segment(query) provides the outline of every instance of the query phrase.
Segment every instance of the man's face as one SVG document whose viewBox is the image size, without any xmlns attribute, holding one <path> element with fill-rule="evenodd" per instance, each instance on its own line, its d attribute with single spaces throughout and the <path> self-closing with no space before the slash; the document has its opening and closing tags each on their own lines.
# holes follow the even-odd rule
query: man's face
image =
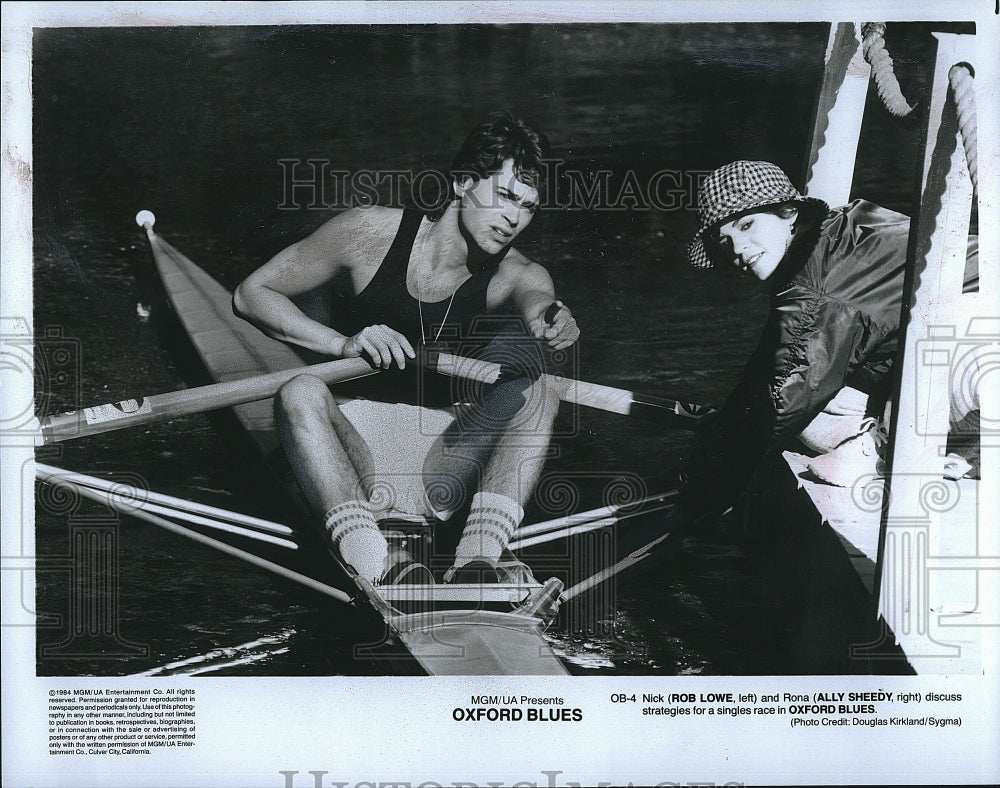
<svg viewBox="0 0 1000 788">
<path fill-rule="evenodd" d="M 537 189 L 524 183 L 515 177 L 512 159 L 506 159 L 498 172 L 478 180 L 468 177 L 454 185 L 460 208 L 459 221 L 466 236 L 482 250 L 488 254 L 496 254 L 512 243 L 515 237 L 529 225 L 538 207 L 539 194 Z"/>
</svg>

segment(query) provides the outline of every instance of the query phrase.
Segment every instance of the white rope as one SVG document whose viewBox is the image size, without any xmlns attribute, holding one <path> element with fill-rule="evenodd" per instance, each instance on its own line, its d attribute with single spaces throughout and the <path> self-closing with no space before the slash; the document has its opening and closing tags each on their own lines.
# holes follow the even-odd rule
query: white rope
<svg viewBox="0 0 1000 788">
<path fill-rule="evenodd" d="M 978 190 L 977 157 L 977 119 L 974 92 L 975 77 L 967 64 L 961 63 L 953 66 L 949 71 L 949 82 L 956 107 L 956 112 L 970 175 L 974 189 Z"/>
<path fill-rule="evenodd" d="M 904 97 L 894 71 L 893 61 L 886 50 L 884 42 L 885 23 L 866 23 L 862 29 L 862 46 L 865 59 L 871 66 L 878 94 L 887 110 L 896 117 L 906 117 L 914 110 Z"/>
</svg>

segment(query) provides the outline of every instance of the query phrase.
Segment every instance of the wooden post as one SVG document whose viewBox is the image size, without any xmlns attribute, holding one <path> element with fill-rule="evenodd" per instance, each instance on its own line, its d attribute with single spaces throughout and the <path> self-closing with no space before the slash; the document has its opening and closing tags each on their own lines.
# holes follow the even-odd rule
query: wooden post
<svg viewBox="0 0 1000 788">
<path fill-rule="evenodd" d="M 937 33 L 938 47 L 921 182 L 920 210 L 911 227 L 908 271 L 901 326 L 902 340 L 897 362 L 898 380 L 893 406 L 889 468 L 884 498 L 878 562 L 878 611 L 917 672 L 954 672 L 955 658 L 961 656 L 961 647 L 950 638 L 943 642 L 935 619 L 945 602 L 932 581 L 931 566 L 954 549 L 942 535 L 942 514 L 958 506 L 964 487 L 943 478 L 944 457 L 949 425 L 950 385 L 959 344 L 973 315 L 963 314 L 962 293 L 973 191 L 948 79 L 949 69 L 958 62 L 973 63 L 975 37 Z"/>
<path fill-rule="evenodd" d="M 850 201 L 854 169 L 871 70 L 862 53 L 860 27 L 857 23 L 832 24 L 825 57 L 824 74 L 814 115 L 809 156 L 802 181 L 805 195 L 824 200 L 831 206 L 843 205 Z"/>
</svg>

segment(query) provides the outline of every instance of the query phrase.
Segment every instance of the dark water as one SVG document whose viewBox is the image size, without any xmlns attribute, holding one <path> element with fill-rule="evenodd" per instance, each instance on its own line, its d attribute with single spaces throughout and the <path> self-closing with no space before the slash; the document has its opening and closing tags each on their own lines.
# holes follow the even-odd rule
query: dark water
<svg viewBox="0 0 1000 788">
<path fill-rule="evenodd" d="M 157 231 L 230 288 L 283 247 L 328 218 L 324 210 L 277 210 L 285 198 L 281 159 L 322 159 L 343 171 L 444 168 L 468 129 L 486 112 L 502 105 L 536 118 L 569 170 L 610 172 L 610 193 L 617 193 L 630 171 L 640 185 L 662 170 L 676 171 L 678 181 L 736 158 L 772 159 L 795 177 L 802 172 L 827 33 L 825 24 L 794 25 L 562 25 L 38 30 L 34 67 L 35 333 L 49 332 L 37 385 L 39 405 L 48 412 L 180 388 L 192 382 L 153 321 L 139 316 L 136 305 L 151 302 L 148 250 L 132 218 L 143 207 L 157 213 Z M 128 674 L 211 653 L 226 661 L 244 643 L 257 661 L 230 671 L 275 674 L 367 673 L 373 666 L 352 657 L 350 623 L 315 595 L 144 524 L 43 495 L 38 504 L 37 543 L 51 568 L 39 574 L 39 605 L 40 674 Z M 582 379 L 703 403 L 720 403 L 735 382 L 764 319 L 765 297 L 731 275 L 689 270 L 682 253 L 697 221 L 688 199 L 674 208 L 545 211 L 523 236 L 518 248 L 547 266 L 584 332 L 576 365 Z M 795 673 L 780 644 L 760 634 L 776 629 L 760 568 L 762 552 L 734 523 L 723 523 L 690 544 L 678 560 L 618 592 L 615 606 L 578 627 L 569 619 L 551 634 L 576 673 Z M 38 454 L 42 461 L 87 473 L 138 476 L 154 490 L 270 517 L 282 516 L 205 416 L 70 442 Z M 547 478 L 570 483 L 580 510 L 601 506 L 612 482 L 626 478 L 652 492 L 663 488 L 690 435 L 601 413 L 563 414 Z M 877 114 L 865 127 L 855 192 L 907 212 L 918 146 L 915 130 Z M 71 544 L 88 528 L 114 532 L 115 636 L 71 637 L 87 614 L 72 605 L 74 583 L 92 582 L 72 575 Z M 905 25 L 895 36 L 897 66 L 913 93 L 924 91 L 925 32 Z M 69 348 L 73 361 L 56 370 L 52 348 Z"/>
</svg>

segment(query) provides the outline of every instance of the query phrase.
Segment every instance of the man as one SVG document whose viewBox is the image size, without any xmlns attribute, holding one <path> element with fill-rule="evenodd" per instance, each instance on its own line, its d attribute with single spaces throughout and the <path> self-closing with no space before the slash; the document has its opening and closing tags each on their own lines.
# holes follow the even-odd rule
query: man
<svg viewBox="0 0 1000 788">
<path fill-rule="evenodd" d="M 544 388 L 536 364 L 514 349 L 521 372 L 493 386 L 472 405 L 457 410 L 439 382 L 422 375 L 415 361 L 419 347 L 442 340 L 483 339 L 482 316 L 509 312 L 523 320 L 531 335 L 557 351 L 573 345 L 580 333 L 570 311 L 555 299 L 553 283 L 546 270 L 510 247 L 538 210 L 548 140 L 528 123 L 502 111 L 489 116 L 473 130 L 451 164 L 449 201 L 432 215 L 378 206 L 348 210 L 330 220 L 313 234 L 281 252 L 243 282 L 234 294 L 234 310 L 271 336 L 332 357 L 365 357 L 385 371 L 364 381 L 363 398 L 334 397 L 324 383 L 305 374 L 288 383 L 276 397 L 276 421 L 289 460 L 306 497 L 344 561 L 370 582 L 380 582 L 387 569 L 387 546 L 376 520 L 387 517 L 446 519 L 467 505 L 468 513 L 447 582 L 493 568 L 519 522 L 540 473 L 558 404 L 557 394 Z M 312 319 L 295 304 L 297 298 L 330 284 L 335 293 L 330 326 Z M 519 344 L 496 342 L 486 350 L 504 358 Z M 408 578 L 426 582 L 428 573 L 420 567 Z"/>
</svg>

